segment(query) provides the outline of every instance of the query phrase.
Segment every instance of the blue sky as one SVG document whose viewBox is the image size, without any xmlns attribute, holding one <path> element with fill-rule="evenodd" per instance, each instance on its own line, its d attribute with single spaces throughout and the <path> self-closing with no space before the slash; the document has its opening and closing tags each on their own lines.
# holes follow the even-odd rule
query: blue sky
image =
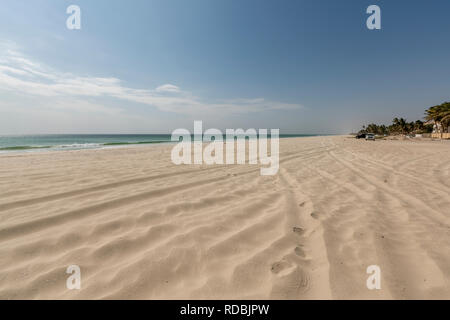
<svg viewBox="0 0 450 320">
<path fill-rule="evenodd" d="M 168 133 L 182 126 L 192 130 L 193 120 L 204 120 L 204 128 L 280 128 L 283 133 L 347 133 L 368 122 L 388 122 L 397 115 L 411 120 L 420 119 L 427 107 L 450 100 L 450 2 L 446 0 L 423 1 L 307 0 L 160 0 L 156 1 L 80 0 L 16 0 L 2 2 L 0 6 L 0 134 L 65 133 Z M 382 12 L 382 29 L 373 31 L 366 29 L 366 8 L 372 4 L 380 5 Z M 81 30 L 67 30 L 66 25 L 66 9 L 71 3 L 81 7 Z"/>
</svg>

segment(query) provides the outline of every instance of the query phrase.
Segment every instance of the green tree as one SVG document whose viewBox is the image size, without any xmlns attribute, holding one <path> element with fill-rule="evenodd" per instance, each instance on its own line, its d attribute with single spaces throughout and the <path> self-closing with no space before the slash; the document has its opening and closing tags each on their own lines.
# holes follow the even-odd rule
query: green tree
<svg viewBox="0 0 450 320">
<path fill-rule="evenodd" d="M 392 132 L 404 134 L 408 133 L 408 124 L 404 118 L 394 118 L 392 124 L 391 128 L 390 126 Z"/>
</svg>

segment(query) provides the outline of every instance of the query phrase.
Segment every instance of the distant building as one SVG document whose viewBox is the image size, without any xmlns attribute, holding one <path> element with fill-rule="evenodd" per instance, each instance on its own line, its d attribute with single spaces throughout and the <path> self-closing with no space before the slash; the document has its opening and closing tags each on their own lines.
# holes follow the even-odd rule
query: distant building
<svg viewBox="0 0 450 320">
<path fill-rule="evenodd" d="M 450 128 L 443 128 L 442 124 L 438 122 L 437 124 L 434 120 L 430 120 L 426 122 L 425 121 L 424 125 L 433 125 L 433 129 L 432 133 L 448 133 Z"/>
<path fill-rule="evenodd" d="M 433 120 L 431 120 L 427 122 L 426 121 L 425 125 L 433 125 L 433 130 L 431 136 L 432 138 L 445 139 L 450 139 L 450 127 L 444 128 L 443 127 L 441 123 L 437 123 Z"/>
</svg>

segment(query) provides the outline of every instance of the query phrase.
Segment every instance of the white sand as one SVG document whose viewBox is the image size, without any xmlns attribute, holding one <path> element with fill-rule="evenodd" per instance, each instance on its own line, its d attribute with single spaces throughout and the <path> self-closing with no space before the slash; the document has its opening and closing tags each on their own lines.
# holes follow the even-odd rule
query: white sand
<svg viewBox="0 0 450 320">
<path fill-rule="evenodd" d="M 344 137 L 282 138 L 280 170 L 277 176 L 260 176 L 259 166 L 242 165 L 220 166 L 174 166 L 170 160 L 171 146 L 161 146 L 0 156 L 0 299 L 78 299 L 83 298 L 192 299 L 307 299 L 450 298 L 450 142 L 360 141 Z M 66 267 L 73 264 L 81 266 L 82 289 L 66 290 Z M 379 265 L 381 269 L 381 290 L 368 290 L 366 268 L 370 265 Z"/>
</svg>

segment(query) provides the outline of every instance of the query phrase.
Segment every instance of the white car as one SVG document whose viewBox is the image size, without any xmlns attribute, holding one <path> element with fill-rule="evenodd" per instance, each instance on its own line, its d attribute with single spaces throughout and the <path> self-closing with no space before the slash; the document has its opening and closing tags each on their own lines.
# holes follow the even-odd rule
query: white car
<svg viewBox="0 0 450 320">
<path fill-rule="evenodd" d="M 369 133 L 365 135 L 365 140 L 370 140 L 375 141 L 375 135 L 371 133 Z"/>
</svg>

